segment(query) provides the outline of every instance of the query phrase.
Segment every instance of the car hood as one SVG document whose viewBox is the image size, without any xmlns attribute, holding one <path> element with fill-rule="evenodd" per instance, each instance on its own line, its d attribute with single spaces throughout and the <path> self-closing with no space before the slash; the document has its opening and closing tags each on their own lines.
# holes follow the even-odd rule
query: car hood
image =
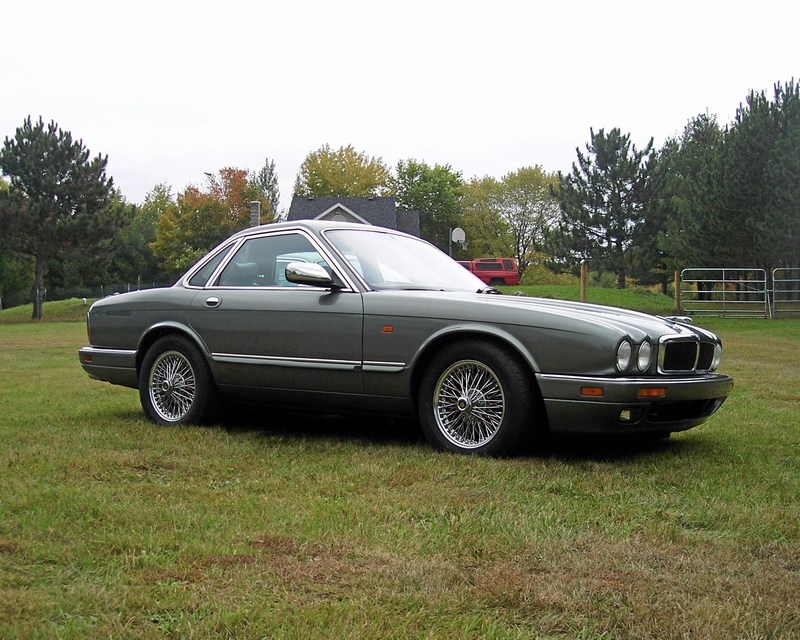
<svg viewBox="0 0 800 640">
<path fill-rule="evenodd" d="M 382 291 L 365 295 L 365 307 L 368 313 L 373 306 L 367 302 L 371 295 L 379 296 L 383 301 L 381 305 L 387 312 L 399 315 L 415 315 L 482 322 L 544 328 L 562 332 L 613 334 L 620 338 L 627 335 L 637 341 L 647 338 L 656 341 L 663 336 L 702 336 L 708 339 L 717 339 L 712 334 L 700 328 L 666 318 L 621 308 L 576 302 L 533 297 L 438 291 Z"/>
</svg>

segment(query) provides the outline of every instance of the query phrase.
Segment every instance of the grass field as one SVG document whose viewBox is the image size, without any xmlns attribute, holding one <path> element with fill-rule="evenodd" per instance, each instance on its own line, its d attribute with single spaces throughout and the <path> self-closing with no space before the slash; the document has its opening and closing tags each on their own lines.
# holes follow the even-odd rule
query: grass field
<svg viewBox="0 0 800 640">
<path fill-rule="evenodd" d="M 159 428 L 143 420 L 136 392 L 89 380 L 79 368 L 76 349 L 86 340 L 82 322 L 27 323 L 4 318 L 0 327 L 0 638 L 193 638 L 800 638 L 800 367 L 800 321 L 703 320 L 725 340 L 724 370 L 737 378 L 732 398 L 708 424 L 657 444 L 560 441 L 546 454 L 511 460 L 476 459 L 432 452 L 415 429 L 380 421 L 276 415 L 266 408 L 209 428 Z"/>
</svg>

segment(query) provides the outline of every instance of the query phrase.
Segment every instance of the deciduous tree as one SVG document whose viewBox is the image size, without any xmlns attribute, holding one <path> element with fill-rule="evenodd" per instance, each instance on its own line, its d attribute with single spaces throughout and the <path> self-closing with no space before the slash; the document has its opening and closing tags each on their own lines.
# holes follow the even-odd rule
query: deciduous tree
<svg viewBox="0 0 800 640">
<path fill-rule="evenodd" d="M 205 191 L 191 185 L 178 195 L 176 201 L 167 205 L 157 222 L 154 242 L 150 245 L 161 267 L 168 274 L 177 276 L 217 244 L 235 232 L 249 226 L 250 201 L 258 200 L 265 206 L 263 195 L 257 185 L 248 179 L 248 171 L 234 168 L 223 168 L 217 174 L 207 173 Z"/>
<path fill-rule="evenodd" d="M 418 211 L 420 218 L 420 234 L 446 252 L 449 246 L 451 229 L 462 224 L 463 181 L 460 172 L 455 171 L 448 165 L 437 165 L 431 167 L 425 163 L 412 160 L 399 161 L 391 185 L 399 209 L 409 211 Z"/>
<path fill-rule="evenodd" d="M 350 145 L 334 150 L 327 144 L 318 150 L 309 154 L 301 166 L 294 185 L 294 195 L 304 197 L 322 196 L 359 197 L 372 197 L 384 195 L 388 189 L 390 174 L 380 158 L 374 158 L 358 152 Z"/>
</svg>

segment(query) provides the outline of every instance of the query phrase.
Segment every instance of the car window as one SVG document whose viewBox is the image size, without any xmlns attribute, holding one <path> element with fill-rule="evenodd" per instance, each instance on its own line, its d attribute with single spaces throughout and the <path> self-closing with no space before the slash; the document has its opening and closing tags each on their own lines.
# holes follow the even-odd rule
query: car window
<svg viewBox="0 0 800 640">
<path fill-rule="evenodd" d="M 422 289 L 475 291 L 484 285 L 481 281 L 442 252 L 426 242 L 415 238 L 383 231 L 333 229 L 326 233 L 327 237 L 372 289 Z"/>
<path fill-rule="evenodd" d="M 204 287 L 213 273 L 230 250 L 232 245 L 229 246 L 216 254 L 213 258 L 208 261 L 189 279 L 188 284 L 192 286 Z"/>
<path fill-rule="evenodd" d="M 316 263 L 328 268 L 324 259 L 316 250 L 307 237 L 298 233 L 291 233 L 247 239 L 242 245 L 221 273 L 217 283 L 220 286 L 253 287 L 271 286 L 290 287 L 303 286 L 287 281 L 285 273 L 286 267 L 293 262 L 303 262 Z"/>
</svg>

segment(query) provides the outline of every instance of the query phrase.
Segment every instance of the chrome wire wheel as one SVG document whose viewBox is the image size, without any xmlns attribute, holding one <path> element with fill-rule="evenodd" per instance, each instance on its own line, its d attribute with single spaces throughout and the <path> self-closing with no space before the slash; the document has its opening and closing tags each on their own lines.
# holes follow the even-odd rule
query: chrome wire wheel
<svg viewBox="0 0 800 640">
<path fill-rule="evenodd" d="M 158 356 L 151 366 L 148 386 L 151 403 L 153 408 L 160 418 L 166 422 L 178 422 L 185 418 L 190 410 L 195 399 L 197 391 L 194 370 L 190 362 L 185 355 L 177 351 L 166 351 Z"/>
<path fill-rule="evenodd" d="M 484 446 L 492 440 L 498 432 L 503 422 L 506 404 L 502 385 L 493 371 L 483 363 L 473 360 L 463 360 L 454 363 L 443 372 L 435 386 L 433 399 L 435 420 L 440 431 L 445 438 L 459 448 L 474 449 Z"/>
</svg>

